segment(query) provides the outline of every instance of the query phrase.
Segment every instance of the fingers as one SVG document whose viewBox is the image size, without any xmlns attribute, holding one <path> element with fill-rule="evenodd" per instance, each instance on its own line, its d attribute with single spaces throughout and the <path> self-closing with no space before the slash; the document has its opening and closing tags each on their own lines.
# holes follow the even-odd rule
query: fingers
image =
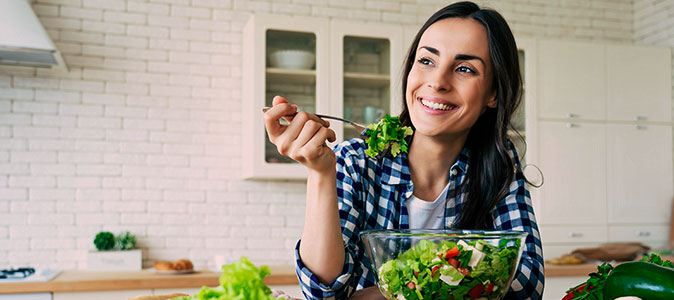
<svg viewBox="0 0 674 300">
<path fill-rule="evenodd" d="M 280 124 L 280 118 L 288 114 L 294 114 L 297 110 L 297 106 L 290 104 L 287 100 L 280 96 L 276 96 L 273 100 L 273 107 L 264 114 L 264 118 L 265 126 L 269 135 L 271 141 L 273 142 L 279 134 L 280 135 L 285 130 L 285 126 Z"/>
<path fill-rule="evenodd" d="M 333 141 L 335 140 L 335 133 L 334 131 L 315 122 L 306 122 L 305 127 L 296 141 L 297 145 L 294 155 L 301 159 L 313 160 L 323 155 L 325 151 L 332 151 L 326 144 L 326 140 Z"/>
</svg>

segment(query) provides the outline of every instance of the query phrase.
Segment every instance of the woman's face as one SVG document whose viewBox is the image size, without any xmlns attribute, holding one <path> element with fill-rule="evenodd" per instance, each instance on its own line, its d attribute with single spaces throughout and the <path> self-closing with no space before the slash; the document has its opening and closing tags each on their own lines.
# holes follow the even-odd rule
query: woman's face
<svg viewBox="0 0 674 300">
<path fill-rule="evenodd" d="M 482 25 L 473 19 L 447 18 L 432 24 L 422 35 L 416 51 L 416 57 L 407 79 L 406 103 L 409 111 L 411 120 L 416 129 L 415 134 L 433 136 L 454 135 L 467 135 L 470 129 L 487 107 L 496 107 L 495 93 L 492 87 L 492 70 L 486 31 Z"/>
</svg>

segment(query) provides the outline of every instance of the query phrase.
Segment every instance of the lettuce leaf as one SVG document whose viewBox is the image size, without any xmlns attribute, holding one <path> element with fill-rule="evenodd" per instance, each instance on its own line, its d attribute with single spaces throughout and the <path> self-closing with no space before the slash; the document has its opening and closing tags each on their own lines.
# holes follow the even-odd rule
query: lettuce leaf
<svg viewBox="0 0 674 300">
<path fill-rule="evenodd" d="M 408 149 L 408 145 L 405 137 L 412 135 L 414 131 L 408 126 L 401 126 L 401 120 L 397 117 L 393 117 L 387 114 L 386 116 L 377 123 L 369 124 L 365 134 L 369 137 L 366 141 L 368 148 L 365 153 L 370 157 L 375 158 L 389 147 L 390 147 L 392 156 L 395 157 L 401 152 L 407 153 Z"/>
<path fill-rule="evenodd" d="M 231 264 L 222 266 L 223 272 L 219 279 L 220 285 L 212 288 L 205 286 L 195 295 L 187 297 L 180 297 L 174 298 L 171 300 L 275 300 L 284 298 L 276 298 L 271 296 L 271 289 L 262 282 L 265 276 L 272 274 L 268 266 L 262 266 L 258 269 L 245 257 L 241 257 L 239 261 Z"/>
</svg>

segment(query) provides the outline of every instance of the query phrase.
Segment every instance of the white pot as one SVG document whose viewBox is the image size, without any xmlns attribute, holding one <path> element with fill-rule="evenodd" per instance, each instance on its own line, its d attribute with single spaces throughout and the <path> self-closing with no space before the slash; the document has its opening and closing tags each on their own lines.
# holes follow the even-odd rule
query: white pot
<svg viewBox="0 0 674 300">
<path fill-rule="evenodd" d="M 123 251 L 89 251 L 87 257 L 87 270 L 98 271 L 125 271 L 142 270 L 142 250 L 125 250 Z"/>
</svg>

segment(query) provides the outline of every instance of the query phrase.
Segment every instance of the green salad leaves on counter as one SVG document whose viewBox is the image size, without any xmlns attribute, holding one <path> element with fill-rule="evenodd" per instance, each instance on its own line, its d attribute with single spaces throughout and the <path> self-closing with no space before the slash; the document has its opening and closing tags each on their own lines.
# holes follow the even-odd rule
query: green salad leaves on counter
<svg viewBox="0 0 674 300">
<path fill-rule="evenodd" d="M 366 142 L 368 146 L 366 153 L 369 157 L 376 158 L 379 154 L 379 153 L 386 150 L 386 148 L 391 147 L 391 156 L 396 157 L 401 151 L 406 153 L 408 150 L 408 145 L 405 137 L 412 135 L 413 131 L 411 127 L 407 126 L 401 126 L 401 120 L 397 117 L 393 117 L 387 114 L 386 116 L 377 123 L 369 124 L 367 129 L 365 135 L 369 136 Z"/>
<path fill-rule="evenodd" d="M 212 288 L 205 286 L 195 295 L 187 297 L 184 296 L 171 299 L 173 300 L 268 300 L 284 299 L 271 296 L 271 289 L 262 282 L 265 276 L 272 274 L 268 266 L 262 266 L 258 269 L 246 257 L 242 257 L 239 261 L 231 264 L 222 266 L 223 273 L 219 279 L 220 286 Z"/>
<path fill-rule="evenodd" d="M 497 299 L 507 291 L 511 271 L 515 264 L 518 256 L 519 240 L 509 241 L 503 241 L 497 247 L 481 240 L 464 242 L 444 241 L 437 243 L 427 240 L 421 240 L 420 242 L 394 259 L 386 262 L 380 267 L 379 274 L 380 288 L 388 299 L 403 299 L 410 300 L 433 299 Z"/>
</svg>

